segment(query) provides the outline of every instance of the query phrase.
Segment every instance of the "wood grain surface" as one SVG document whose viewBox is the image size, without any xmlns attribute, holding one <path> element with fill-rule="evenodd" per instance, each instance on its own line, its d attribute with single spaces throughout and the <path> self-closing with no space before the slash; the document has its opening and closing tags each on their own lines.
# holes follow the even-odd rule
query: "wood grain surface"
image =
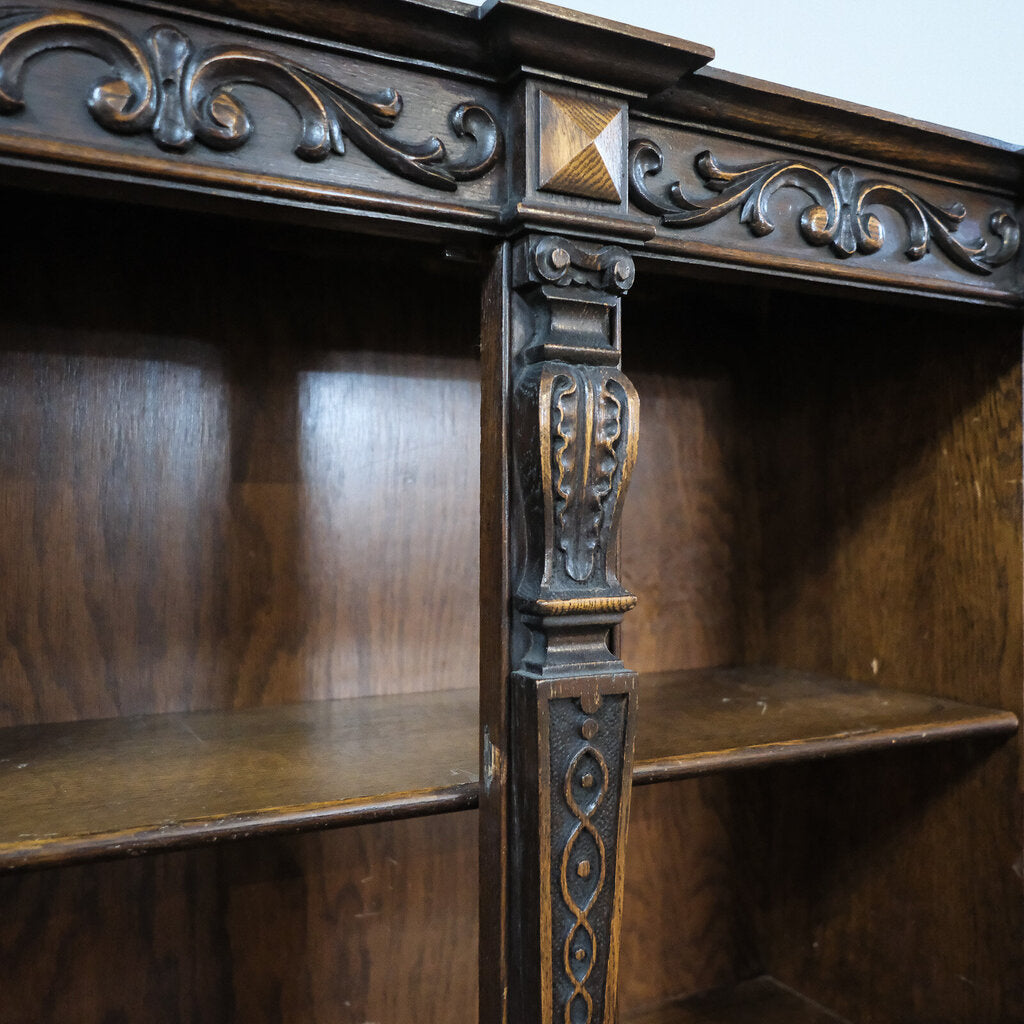
<svg viewBox="0 0 1024 1024">
<path fill-rule="evenodd" d="M 280 837 L 153 857 L 0 878 L 0 982 L 4 1024 L 151 1022 L 158 1024 L 358 1024 L 415 1020 L 436 1024 L 476 1020 L 476 814 L 460 814 L 393 822 L 298 837 Z"/>
<path fill-rule="evenodd" d="M 473 807 L 479 799 L 476 689 L 360 698 L 226 712 L 195 712 L 0 729 L 0 870 L 72 862 L 285 831 L 301 831 Z M 1013 714 L 782 669 L 692 670 L 650 675 L 641 680 L 641 716 L 633 775 L 635 783 L 657 782 L 747 767 L 837 756 L 882 747 L 1011 734 L 1017 726 Z"/>
<path fill-rule="evenodd" d="M 826 1009 L 809 1001 L 768 976 L 764 976 L 743 982 L 733 987 L 702 994 L 643 1013 L 625 1018 L 626 1024 L 847 1024 L 843 1020 Z"/>
<path fill-rule="evenodd" d="M 509 962 L 509 785 L 508 770 L 510 751 L 507 741 L 510 715 L 509 680 L 512 667 L 510 629 L 511 566 L 509 561 L 512 489 L 510 435 L 512 316 L 512 249 L 507 241 L 490 251 L 481 299 L 480 632 L 479 715 L 480 787 L 479 888 L 479 1020 L 502 1020 L 507 1013 Z"/>
<path fill-rule="evenodd" d="M 474 278 L 437 272 L 425 261 L 395 282 L 385 245 L 369 243 L 355 257 L 303 233 L 163 213 L 18 198 L 12 214 L 23 225 L 21 261 L 8 274 L 0 320 L 0 571 L 5 582 L 0 607 L 5 640 L 0 657 L 0 723 L 21 724 L 157 712 L 273 705 L 304 700 L 472 685 L 477 677 L 478 382 Z M 189 241 L 187 270 L 172 238 Z"/>
<path fill-rule="evenodd" d="M 0 601 L 0 722 L 14 727 L 107 717 L 96 729 L 130 734 L 132 715 L 207 710 L 223 713 L 267 709 L 318 720 L 316 700 L 366 694 L 446 690 L 475 683 L 478 669 L 478 321 L 476 272 L 445 264 L 438 248 L 405 249 L 401 275 L 388 244 L 189 215 L 15 194 L 6 201 L 20 256 L 5 273 L 0 319 Z M 300 1024 L 472 1020 L 476 1011 L 476 820 L 469 814 L 381 824 L 298 838 L 270 838 L 198 851 L 6 876 L 0 885 L 0 1017 L 6 1024 L 152 1022 Z M 260 730 L 246 756 L 213 761 L 203 788 L 287 783 L 290 770 L 310 771 L 302 787 L 346 755 L 303 745 L 305 725 L 275 752 L 274 729 Z M 85 770 L 93 794 L 114 806 L 149 790 L 185 796 L 189 786 L 140 745 L 133 760 L 96 748 L 109 773 Z M 417 724 L 392 733 L 395 767 L 415 756 Z M 474 713 L 469 711 L 467 771 L 476 771 Z M 183 759 L 201 745 L 179 732 Z M 201 757 L 180 769 L 194 779 Z"/>
<path fill-rule="evenodd" d="M 675 280 L 670 298 L 660 282 L 645 287 L 642 278 L 624 313 L 624 364 L 639 387 L 644 418 L 640 457 L 623 528 L 623 579 L 641 598 L 622 639 L 625 662 L 650 672 L 708 665 L 772 665 L 868 683 L 888 691 L 895 707 L 910 692 L 1022 714 L 1020 328 L 1017 317 L 976 314 Z M 1020 742 L 979 740 L 770 770 L 737 802 L 727 828 L 741 867 L 718 883 L 722 906 L 745 893 L 757 924 L 734 941 L 735 981 L 750 963 L 845 1018 L 865 1024 L 999 1024 L 1024 1020 L 1024 926 L 1020 896 Z M 693 992 L 681 974 L 648 972 L 664 981 L 663 1000 Z M 710 877 L 713 852 L 695 866 L 684 852 L 676 860 L 699 877 Z M 671 955 L 699 964 L 701 945 L 684 940 Z M 681 824 L 664 822 L 662 842 L 671 843 Z M 643 1006 L 658 1002 L 652 985 Z"/>
<path fill-rule="evenodd" d="M 42 865 L 244 837 L 257 833 L 311 829 L 470 807 L 477 801 L 476 690 L 316 702 L 235 712 L 203 712 L 0 729 L 0 868 Z"/>
<path fill-rule="evenodd" d="M 320 782 L 335 786 L 354 748 L 380 814 L 410 812 L 408 783 L 451 772 L 449 732 L 471 736 L 471 703 L 464 696 L 427 730 L 444 692 L 485 677 L 486 718 L 505 732 L 504 678 L 514 638 L 478 623 L 508 596 L 506 510 L 503 416 L 492 379 L 485 395 L 484 514 L 502 518 L 480 530 L 480 285 L 472 256 L 461 271 L 442 261 L 439 241 L 397 252 L 374 237 L 351 243 L 303 230 L 5 191 L 9 244 L 0 309 L 0 721 L 35 827 L 5 816 L 19 841 L 83 835 L 134 793 L 165 808 L 129 828 L 223 819 L 225 785 L 246 784 L 248 812 L 298 808 L 288 827 L 315 823 Z M 638 789 L 629 844 L 620 985 L 623 1012 L 644 1023 L 849 1020 L 862 1024 L 1021 1024 L 1024 1020 L 1024 910 L 1021 903 L 1020 741 L 981 733 L 1008 730 L 1023 710 L 1020 313 L 890 304 L 651 274 L 624 308 L 625 368 L 641 391 L 644 439 L 623 526 L 622 581 L 641 598 L 621 636 L 625 664 L 674 679 L 651 685 L 653 764 L 675 775 L 796 752 L 805 757 L 958 732 L 961 742 L 680 781 Z M 459 813 L 0 877 L 0 1017 L 5 1023 L 430 1024 L 476 1018 L 478 952 L 496 992 L 503 950 L 478 941 L 477 887 L 504 853 L 477 848 L 502 833 Z M 394 43 L 402 52 L 507 72 L 522 62 L 664 88 L 707 53 L 579 18 L 554 19 L 543 3 L 503 3 L 479 20 L 455 4 L 311 5 L 306 13 L 278 0 L 201 0 L 204 8 L 380 46 L 395 13 L 413 16 Z M 1003 149 L 844 107 L 825 146 L 821 101 L 708 74 L 666 97 L 656 112 L 878 162 L 1020 190 L 1021 161 Z M 93 186 L 116 198 L 124 172 L 148 182 L 174 165 L 143 138 L 102 136 L 80 101 L 95 62 L 61 52 L 78 105 L 59 103 L 63 136 L 78 146 L 64 183 L 92 166 Z M 505 179 L 470 183 L 447 211 L 407 189 L 397 200 L 357 152 L 331 166 L 330 202 L 421 219 L 495 225 Z M 431 135 L 466 85 L 497 102 L 493 85 L 428 67 L 402 68 L 410 138 Z M 288 106 L 259 97 L 247 187 L 278 203 L 295 122 Z M 717 688 L 685 690 L 677 673 L 713 665 L 784 668 L 779 712 L 747 668 L 715 739 Z M 348 714 L 331 735 L 331 698 L 423 693 L 423 719 L 365 726 L 373 754 Z M 507 262 L 494 260 L 485 294 L 485 372 L 492 374 L 507 336 Z M 60 147 L 23 119 L 7 161 L 49 188 Z M 201 798 L 189 804 L 188 778 L 203 759 L 177 713 L 211 714 Z M 226 191 L 245 161 L 215 153 L 196 189 Z M 366 55 L 346 55 L 362 86 L 385 85 Z M 85 781 L 81 803 L 61 806 L 67 765 Z M 608 231 L 610 223 L 579 215 L 577 230 Z M 732 258 L 698 246 L 679 259 Z M 688 699 L 701 709 L 691 727 L 678 707 Z M 113 853 L 125 819 L 107 819 Z M 307 182 L 288 198 L 316 204 Z M 209 23 L 194 30 L 201 44 L 219 34 Z M 25 736 L 47 744 L 23 760 Z M 480 596 L 480 551 L 492 589 Z M 141 32 L 146 12 L 122 11 Z M 373 768 L 383 750 L 395 775 Z M 808 683 L 807 673 L 854 683 Z"/>
<path fill-rule="evenodd" d="M 641 723 L 633 774 L 636 784 L 712 771 L 774 764 L 941 740 L 1012 736 L 1019 726 L 1014 713 L 977 707 L 922 694 L 914 694 L 789 670 L 740 668 L 662 673 L 642 676 Z"/>
<path fill-rule="evenodd" d="M 834 346 L 824 350 L 806 310 L 777 311 L 777 326 L 793 338 L 763 370 L 761 407 L 781 428 L 757 434 L 762 504 L 765 626 L 762 658 L 1011 710 L 1020 715 L 1022 697 L 1020 328 L 1016 318 L 979 319 L 857 308 L 835 322 Z M 860 768 L 778 775 L 773 790 L 770 859 L 775 896 L 770 905 L 771 973 L 860 1024 L 913 1021 L 977 1024 L 1024 1020 L 1024 924 L 1020 894 L 1020 741 L 993 751 L 985 746 L 923 751 L 913 759 L 888 755 Z"/>
<path fill-rule="evenodd" d="M 760 773 L 743 772 L 634 788 L 628 842 L 619 985 L 621 1018 L 629 1020 L 633 1014 L 648 1011 L 680 996 L 731 985 L 763 971 L 757 940 L 755 902 L 763 896 L 759 876 L 749 862 L 745 824 L 750 807 L 756 804 Z"/>
</svg>

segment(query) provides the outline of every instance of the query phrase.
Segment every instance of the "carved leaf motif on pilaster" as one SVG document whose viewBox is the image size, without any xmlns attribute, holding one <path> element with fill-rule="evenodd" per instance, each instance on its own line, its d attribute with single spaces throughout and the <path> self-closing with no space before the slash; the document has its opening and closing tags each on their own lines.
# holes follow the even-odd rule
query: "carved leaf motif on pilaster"
<svg viewBox="0 0 1024 1024">
<path fill-rule="evenodd" d="M 520 603 L 543 613 L 554 614 L 586 610 L 623 611 L 635 605 L 635 598 L 620 586 L 607 556 L 613 548 L 624 497 L 636 458 L 638 443 L 638 395 L 629 380 L 615 368 L 547 362 L 526 368 L 517 391 L 519 416 L 534 418 L 538 428 L 527 445 L 536 448 L 537 472 L 524 471 L 524 494 L 532 481 L 538 483 L 543 505 L 543 532 L 536 529 L 534 542 L 544 546 L 540 579 L 527 578 L 520 588 Z M 532 462 L 535 457 L 525 452 L 523 458 Z"/>
</svg>

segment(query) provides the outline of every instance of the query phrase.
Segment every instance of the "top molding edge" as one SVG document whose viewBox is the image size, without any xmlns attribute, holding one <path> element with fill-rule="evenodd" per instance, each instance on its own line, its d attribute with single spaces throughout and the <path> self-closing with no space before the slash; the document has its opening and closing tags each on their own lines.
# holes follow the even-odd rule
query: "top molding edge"
<svg viewBox="0 0 1024 1024">
<path fill-rule="evenodd" d="M 539 0 L 488 0 L 479 10 L 479 19 L 487 34 L 490 50 L 501 73 L 507 75 L 524 66 L 558 73 L 650 96 L 670 88 L 712 60 L 715 52 L 710 47 L 606 19 L 590 16 Z"/>
<path fill-rule="evenodd" d="M 640 99 L 636 112 L 748 133 L 779 144 L 824 148 L 853 160 L 875 162 L 1024 195 L 1024 151 L 1004 143 L 705 66 L 715 56 L 712 48 L 562 8 L 541 0 L 487 0 L 481 8 L 453 0 L 179 0 L 176 9 L 235 19 L 450 67 L 492 78 L 508 78 L 524 67 L 611 88 Z M 128 5 L 159 9 L 162 4 L 136 0 Z"/>
<path fill-rule="evenodd" d="M 880 163 L 1011 192 L 1018 196 L 1024 194 L 1024 148 L 996 140 L 873 108 L 713 68 L 704 68 L 641 105 L 639 111 L 711 127 L 753 134 L 778 144 L 824 148 L 852 159 Z"/>
<path fill-rule="evenodd" d="M 714 58 L 714 51 L 706 46 L 565 9 L 541 0 L 491 0 L 479 8 L 452 0 L 206 0 L 177 0 L 178 9 L 202 12 L 350 44 L 399 56 L 450 66 L 490 77 L 508 78 L 524 67 L 582 80 L 621 91 L 648 96 L 665 91 Z"/>
</svg>

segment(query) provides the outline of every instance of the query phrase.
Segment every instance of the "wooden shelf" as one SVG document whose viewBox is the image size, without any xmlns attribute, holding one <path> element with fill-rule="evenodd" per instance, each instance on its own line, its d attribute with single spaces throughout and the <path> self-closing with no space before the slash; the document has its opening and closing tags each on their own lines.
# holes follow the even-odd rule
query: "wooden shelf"
<svg viewBox="0 0 1024 1024">
<path fill-rule="evenodd" d="M 724 770 L 835 756 L 876 748 L 911 745 L 946 739 L 1013 734 L 1018 722 L 1012 713 L 795 671 L 747 667 L 730 669 L 705 669 L 645 675 L 641 680 L 638 735 L 633 777 L 636 784 L 686 777 Z"/>
<path fill-rule="evenodd" d="M 476 805 L 478 772 L 476 691 L 469 690 L 340 700 L 234 712 L 199 712 L 12 728 L 0 732 L 0 869 L 71 862 L 273 832 L 304 830 L 461 809 Z"/>
<path fill-rule="evenodd" d="M 305 830 L 472 808 L 478 803 L 477 693 L 469 689 L 422 694 L 358 698 L 234 712 L 201 712 L 11 728 L 0 732 L 0 870 L 65 863 L 276 832 Z M 737 768 L 838 755 L 871 748 L 1013 732 L 1017 724 L 1014 714 L 791 671 L 742 668 L 651 674 L 642 679 L 634 781 L 647 783 Z"/>
<path fill-rule="evenodd" d="M 625 1024 L 847 1024 L 844 1018 L 840 1018 L 769 977 L 765 976 L 740 983 L 733 987 L 691 997 L 626 1019 Z"/>
</svg>

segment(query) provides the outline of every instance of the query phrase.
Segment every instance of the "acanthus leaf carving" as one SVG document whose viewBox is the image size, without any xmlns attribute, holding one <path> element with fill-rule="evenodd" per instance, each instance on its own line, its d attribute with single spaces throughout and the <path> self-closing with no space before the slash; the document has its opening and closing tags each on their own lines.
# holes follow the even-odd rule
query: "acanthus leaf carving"
<svg viewBox="0 0 1024 1024">
<path fill-rule="evenodd" d="M 10 115 L 24 107 L 23 82 L 25 64 L 39 54 L 55 49 L 72 49 L 84 52 L 106 62 L 116 73 L 98 80 L 88 95 L 87 106 L 96 122 L 109 131 L 123 133 L 143 132 L 153 124 L 158 110 L 158 85 L 150 53 L 118 25 L 108 20 L 72 11 L 47 12 L 28 8 L 2 8 L 0 12 L 0 114 Z"/>
<path fill-rule="evenodd" d="M 187 152 L 197 141 L 213 150 L 234 150 L 246 144 L 254 133 L 250 113 L 232 90 L 239 85 L 252 85 L 272 91 L 288 102 L 300 117 L 300 135 L 294 151 L 302 160 L 317 161 L 345 153 L 346 138 L 373 161 L 404 178 L 437 190 L 454 191 L 460 182 L 482 177 L 499 162 L 503 139 L 493 114 L 481 105 L 467 102 L 453 108 L 449 120 L 454 135 L 471 143 L 461 158 L 452 158 L 439 137 L 408 143 L 389 135 L 402 111 L 402 97 L 392 88 L 365 94 L 271 52 L 244 46 L 214 45 L 195 55 L 190 38 L 171 25 L 157 25 L 140 41 L 110 20 L 70 10 L 50 11 L 11 7 L 0 9 L 0 114 L 11 115 L 24 108 L 23 81 L 26 63 L 37 55 L 55 48 L 83 51 L 106 62 L 114 73 L 99 80 L 88 95 L 88 109 L 101 128 L 120 133 L 151 132 L 156 144 L 167 151 Z"/>
<path fill-rule="evenodd" d="M 904 253 L 909 260 L 921 260 L 934 243 L 957 267 L 984 276 L 1011 260 L 1019 249 L 1020 229 L 1013 215 L 1000 209 L 991 214 L 988 225 L 998 242 L 993 246 L 981 239 L 962 241 L 956 233 L 967 212 L 959 200 L 943 207 L 932 203 L 899 184 L 878 179 L 859 179 L 851 168 L 840 165 L 827 172 L 802 161 L 780 160 L 732 168 L 725 167 L 707 150 L 695 158 L 696 173 L 713 196 L 692 199 L 676 180 L 661 197 L 651 190 L 649 179 L 661 173 L 664 163 L 660 148 L 648 139 L 635 139 L 630 145 L 630 188 L 632 201 L 643 210 L 658 215 L 665 227 L 688 229 L 708 224 L 739 208 L 739 218 L 757 238 L 770 234 L 775 227 L 770 215 L 770 200 L 782 188 L 799 189 L 813 201 L 800 214 L 799 229 L 807 244 L 828 247 L 839 258 L 874 254 L 884 246 L 885 234 L 881 221 L 868 207 L 882 205 L 897 211 L 906 224 L 908 239 Z"/>
<path fill-rule="evenodd" d="M 520 605 L 544 614 L 566 614 L 585 610 L 626 611 L 637 599 L 620 586 L 607 552 L 613 547 L 624 498 L 637 453 L 639 398 L 630 380 L 615 368 L 548 361 L 528 366 L 517 383 L 517 409 L 522 435 L 518 450 L 528 508 L 529 542 L 533 554 L 519 587 Z"/>
</svg>

